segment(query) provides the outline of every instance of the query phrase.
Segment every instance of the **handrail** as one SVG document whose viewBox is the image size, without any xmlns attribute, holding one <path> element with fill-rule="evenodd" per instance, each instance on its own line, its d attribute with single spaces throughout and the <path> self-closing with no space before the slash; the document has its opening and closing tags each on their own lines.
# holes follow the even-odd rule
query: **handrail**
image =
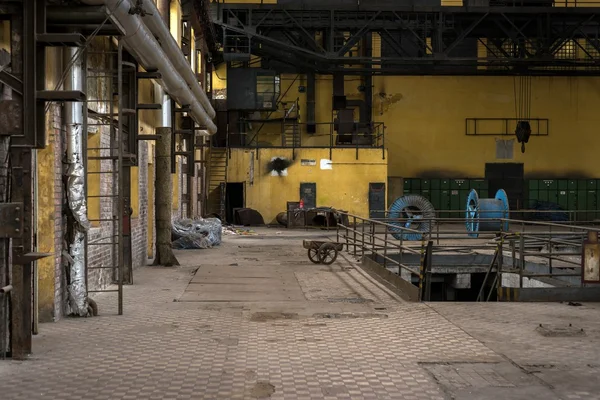
<svg viewBox="0 0 600 400">
<path fill-rule="evenodd" d="M 524 288 L 527 279 L 552 279 L 555 285 L 581 284 L 582 246 L 588 232 L 600 232 L 600 227 L 594 227 L 545 222 L 535 222 L 508 218 L 479 218 L 488 221 L 508 222 L 513 230 L 481 232 L 477 238 L 470 237 L 464 226 L 460 228 L 451 226 L 440 227 L 440 221 L 445 219 L 431 218 L 422 218 L 419 222 L 431 221 L 429 230 L 425 232 L 403 227 L 403 223 L 410 220 L 406 218 L 390 218 L 380 219 L 366 218 L 350 213 L 338 212 L 347 223 L 338 224 L 337 240 L 343 243 L 347 251 L 356 256 L 369 257 L 384 268 L 410 283 L 409 276 L 417 277 L 419 300 L 428 300 L 430 293 L 427 283 L 427 276 L 431 276 L 431 269 L 443 260 L 433 255 L 438 254 L 442 257 L 449 252 L 464 252 L 489 256 L 497 254 L 491 264 L 468 264 L 475 269 L 485 267 L 486 279 L 478 292 L 478 300 L 487 301 L 493 299 L 493 294 L 502 295 L 495 290 L 502 287 L 502 274 L 518 274 L 518 288 Z M 405 240 L 403 233 L 421 233 L 420 240 L 412 241 Z M 421 253 L 420 262 L 416 262 L 414 257 Z M 453 221 L 465 222 L 464 218 L 457 218 Z M 411 253 L 412 261 L 406 262 Z M 504 222 L 497 225 L 503 228 Z M 395 233 L 399 239 L 393 238 Z"/>
</svg>

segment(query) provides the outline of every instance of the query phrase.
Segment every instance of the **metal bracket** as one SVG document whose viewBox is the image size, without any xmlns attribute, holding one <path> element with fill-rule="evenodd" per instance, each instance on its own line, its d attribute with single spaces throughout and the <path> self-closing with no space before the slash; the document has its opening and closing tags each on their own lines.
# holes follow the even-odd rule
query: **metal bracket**
<svg viewBox="0 0 600 400">
<path fill-rule="evenodd" d="M 0 238 L 17 238 L 22 236 L 23 230 L 23 211 L 24 205 L 21 203 L 0 203 Z"/>
</svg>

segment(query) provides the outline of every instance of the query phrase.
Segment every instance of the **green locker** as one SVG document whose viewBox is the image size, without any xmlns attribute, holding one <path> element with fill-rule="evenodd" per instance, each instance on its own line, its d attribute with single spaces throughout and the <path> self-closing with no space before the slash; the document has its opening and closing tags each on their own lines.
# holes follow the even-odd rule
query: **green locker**
<svg viewBox="0 0 600 400">
<path fill-rule="evenodd" d="M 440 182 L 440 189 L 445 190 L 451 189 L 450 188 L 450 180 L 448 179 L 441 179 Z"/>
<path fill-rule="evenodd" d="M 451 209 L 450 201 L 450 190 L 441 190 L 440 193 L 440 209 L 445 211 L 439 216 L 442 218 L 449 218 L 450 216 L 447 210 Z"/>
<path fill-rule="evenodd" d="M 459 190 L 459 197 L 460 195 L 459 203 L 460 201 L 460 206 L 459 210 L 464 211 L 466 211 L 466 205 L 468 196 L 470 192 L 470 190 L 469 189 Z M 465 216 L 463 214 L 459 213 L 455 213 L 455 218 L 461 217 Z"/>
<path fill-rule="evenodd" d="M 588 221 L 592 221 L 598 218 L 598 213 L 592 211 L 598 209 L 597 198 L 597 194 L 595 190 L 588 190 L 586 193 L 586 204 L 588 212 Z"/>
<path fill-rule="evenodd" d="M 439 179 L 431 179 L 430 182 L 430 189 L 433 190 L 440 190 L 441 188 L 441 180 Z"/>
<path fill-rule="evenodd" d="M 530 180 L 526 183 L 530 192 L 535 191 L 537 191 L 542 188 L 540 188 L 540 181 L 536 180 Z"/>
<path fill-rule="evenodd" d="M 597 209 L 597 195 L 595 190 L 589 190 L 585 192 L 586 198 L 586 208 L 588 212 L 587 215 L 587 221 L 591 221 L 595 220 L 598 216 L 596 212 L 593 211 Z"/>
<path fill-rule="evenodd" d="M 559 190 L 558 193 L 558 198 L 557 202 L 562 209 L 567 210 L 569 209 L 568 198 L 568 194 L 567 190 Z M 566 181 L 564 181 L 565 183 L 566 185 Z"/>
<path fill-rule="evenodd" d="M 403 186 L 405 191 L 408 190 L 410 191 L 411 187 L 411 179 L 407 178 L 405 178 L 404 181 L 404 186 Z"/>
<path fill-rule="evenodd" d="M 470 189 L 474 189 L 478 191 L 485 189 L 487 189 L 486 181 L 483 179 L 473 179 L 469 180 L 469 187 Z"/>
<path fill-rule="evenodd" d="M 586 190 L 584 191 L 590 190 L 594 191 L 597 189 L 596 184 L 596 180 L 594 179 L 584 179 L 578 181 L 578 190 Z"/>
<path fill-rule="evenodd" d="M 429 200 L 431 200 L 431 190 L 429 189 L 422 189 L 419 194 L 424 197 L 428 199 Z"/>
<path fill-rule="evenodd" d="M 542 190 L 538 191 L 538 197 L 539 201 L 544 202 L 548 202 L 550 201 L 549 196 L 550 191 L 548 190 Z"/>
<path fill-rule="evenodd" d="M 554 190 L 558 189 L 558 181 L 554 180 L 542 180 L 539 182 L 540 188 L 539 186 L 540 190 Z"/>
<path fill-rule="evenodd" d="M 570 181 L 562 179 L 564 180 L 558 180 L 558 190 L 561 191 L 567 191 L 569 187 L 569 182 Z M 561 195 L 560 192 L 559 195 Z"/>
<path fill-rule="evenodd" d="M 588 200 L 587 191 L 583 190 L 581 190 L 577 192 L 577 205 L 576 210 L 578 211 L 577 216 L 577 220 L 583 221 L 588 220 L 588 217 L 587 212 L 581 212 L 583 211 L 587 211 L 588 209 Z"/>
<path fill-rule="evenodd" d="M 535 207 L 535 206 L 540 200 L 539 195 L 539 191 L 537 190 L 533 190 L 530 188 L 528 196 L 528 206 L 531 207 Z"/>
<path fill-rule="evenodd" d="M 578 195 L 577 191 L 573 190 L 568 190 L 567 193 L 568 200 L 567 201 L 568 209 L 571 210 L 583 210 L 586 208 L 582 208 L 584 209 L 578 207 Z"/>
<path fill-rule="evenodd" d="M 440 203 L 440 190 L 431 190 L 430 193 L 430 200 L 433 206 L 436 211 L 437 215 L 439 215 L 439 210 L 441 210 Z"/>
<path fill-rule="evenodd" d="M 575 192 L 578 188 L 579 181 L 577 180 L 568 180 L 568 189 L 569 191 L 574 190 Z"/>
<path fill-rule="evenodd" d="M 460 194 L 459 196 L 460 191 L 457 189 L 451 189 L 450 192 L 450 210 L 455 211 L 459 210 L 463 210 L 465 207 L 460 201 Z M 460 216 L 460 213 L 453 212 L 448 214 L 449 219 L 450 218 L 456 218 Z"/>
<path fill-rule="evenodd" d="M 421 179 L 417 178 L 411 178 L 411 189 L 412 193 L 419 193 L 421 189 Z"/>
<path fill-rule="evenodd" d="M 487 189 L 482 189 L 478 192 L 478 196 L 481 198 L 489 198 L 488 191 Z M 466 200 L 465 201 L 466 203 Z M 466 205 L 465 206 L 466 208 Z"/>
<path fill-rule="evenodd" d="M 421 189 L 424 190 L 430 190 L 431 188 L 431 181 L 428 179 L 422 179 L 421 182 Z"/>
</svg>

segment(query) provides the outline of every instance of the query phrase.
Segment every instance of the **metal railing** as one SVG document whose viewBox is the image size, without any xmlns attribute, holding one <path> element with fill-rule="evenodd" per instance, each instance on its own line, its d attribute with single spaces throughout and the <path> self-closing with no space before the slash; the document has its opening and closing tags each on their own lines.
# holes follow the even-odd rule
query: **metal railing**
<svg viewBox="0 0 600 400">
<path fill-rule="evenodd" d="M 497 231 L 481 232 L 475 237 L 467 232 L 464 218 L 441 218 L 419 219 L 419 223 L 429 224 L 429 229 L 425 232 L 405 227 L 406 222 L 414 221 L 407 218 L 387 218 L 371 219 L 341 212 L 343 222 L 338 224 L 337 238 L 350 254 L 376 263 L 385 270 L 410 283 L 413 287 L 405 285 L 409 292 L 415 289 L 410 298 L 427 301 L 431 300 L 431 276 L 443 268 L 443 273 L 485 274 L 485 278 L 478 291 L 477 301 L 489 301 L 495 295 L 500 300 L 504 277 L 510 288 L 532 288 L 530 280 L 536 280 L 536 287 L 585 287 L 582 277 L 582 244 L 590 231 L 600 233 L 599 227 L 578 225 L 572 222 L 559 223 L 539 222 L 511 219 L 498 219 L 480 218 L 487 222 L 496 221 L 499 227 Z M 459 256 L 465 259 L 466 264 L 449 264 L 447 256 Z M 420 234 L 420 240 L 410 241 L 405 239 L 406 234 Z M 502 226 L 509 224 L 510 230 L 504 232 Z"/>
<path fill-rule="evenodd" d="M 382 149 L 382 158 L 385 158 L 385 127 L 383 122 L 375 122 L 367 124 L 355 123 L 354 133 L 340 134 L 336 131 L 336 124 L 332 122 L 311 124 L 314 128 L 316 133 L 308 134 L 308 123 L 297 123 L 298 135 L 302 137 L 299 147 L 294 144 L 286 146 L 282 146 L 281 138 L 285 131 L 284 123 L 289 123 L 290 119 L 279 118 L 266 122 L 262 120 L 247 120 L 246 123 L 263 123 L 266 129 L 244 135 L 237 135 L 242 138 L 237 144 L 230 140 L 228 146 L 230 148 L 254 148 L 258 150 L 262 148 L 312 148 L 329 149 L 329 157 L 332 158 L 334 149 L 355 149 L 357 160 L 360 149 Z M 251 137 L 250 142 L 245 142 L 245 137 Z"/>
</svg>

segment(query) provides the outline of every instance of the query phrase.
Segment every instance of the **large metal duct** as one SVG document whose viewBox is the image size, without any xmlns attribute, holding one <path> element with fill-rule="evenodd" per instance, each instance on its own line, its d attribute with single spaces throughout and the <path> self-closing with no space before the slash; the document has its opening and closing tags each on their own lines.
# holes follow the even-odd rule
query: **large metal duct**
<svg viewBox="0 0 600 400">
<path fill-rule="evenodd" d="M 422 233 L 430 233 L 433 225 L 433 220 L 435 217 L 435 210 L 432 204 L 424 197 L 417 195 L 405 195 L 395 200 L 389 208 L 389 219 L 400 219 L 404 221 L 393 221 L 388 223 L 399 228 L 390 228 L 393 237 L 399 240 L 413 241 L 422 239 Z"/>
<path fill-rule="evenodd" d="M 90 5 L 105 5 L 110 13 L 110 18 L 126 32 L 123 40 L 127 48 L 146 70 L 157 69 L 163 77 L 159 81 L 169 95 L 178 103 L 182 105 L 187 105 L 191 108 L 189 113 L 196 123 L 206 127 L 210 134 L 216 133 L 217 128 L 212 119 L 216 113 L 196 80 L 197 89 L 192 90 L 171 60 L 186 59 L 175 42 L 175 48 L 166 45 L 164 50 L 157 41 L 153 33 L 144 23 L 144 19 L 137 15 L 128 13 L 133 8 L 130 0 L 82 0 L 83 3 Z M 160 24 L 154 22 L 154 28 L 164 30 L 161 34 L 163 38 L 172 37 L 159 15 Z M 187 63 L 182 67 L 179 62 L 175 61 L 181 71 L 186 75 L 194 75 Z M 143 7 L 149 6 L 158 13 L 152 2 L 146 2 Z M 203 104 L 208 105 L 208 111 L 204 108 Z"/>
<path fill-rule="evenodd" d="M 171 61 L 201 103 L 211 119 L 215 118 L 216 113 L 209 100 L 205 92 L 198 81 L 196 76 L 190 67 L 188 62 L 179 47 L 153 1 L 143 2 L 143 6 L 148 13 L 143 19 L 146 25 L 159 40 L 160 45 L 166 53 L 173 56 Z"/>
<path fill-rule="evenodd" d="M 73 315 L 88 316 L 87 290 L 85 276 L 85 232 L 89 229 L 90 225 L 87 215 L 87 207 L 85 193 L 85 172 L 83 162 L 83 104 L 78 102 L 66 102 L 64 110 L 64 115 L 66 130 L 66 160 L 68 165 L 67 176 L 67 196 L 69 208 L 75 222 L 69 244 L 70 265 L 68 291 L 70 311 Z M 81 59 L 75 56 L 78 48 L 66 48 L 64 52 L 65 65 L 67 66 L 71 59 L 75 60 L 72 66 L 68 71 L 64 85 L 66 90 L 82 90 L 83 80 Z"/>
</svg>

